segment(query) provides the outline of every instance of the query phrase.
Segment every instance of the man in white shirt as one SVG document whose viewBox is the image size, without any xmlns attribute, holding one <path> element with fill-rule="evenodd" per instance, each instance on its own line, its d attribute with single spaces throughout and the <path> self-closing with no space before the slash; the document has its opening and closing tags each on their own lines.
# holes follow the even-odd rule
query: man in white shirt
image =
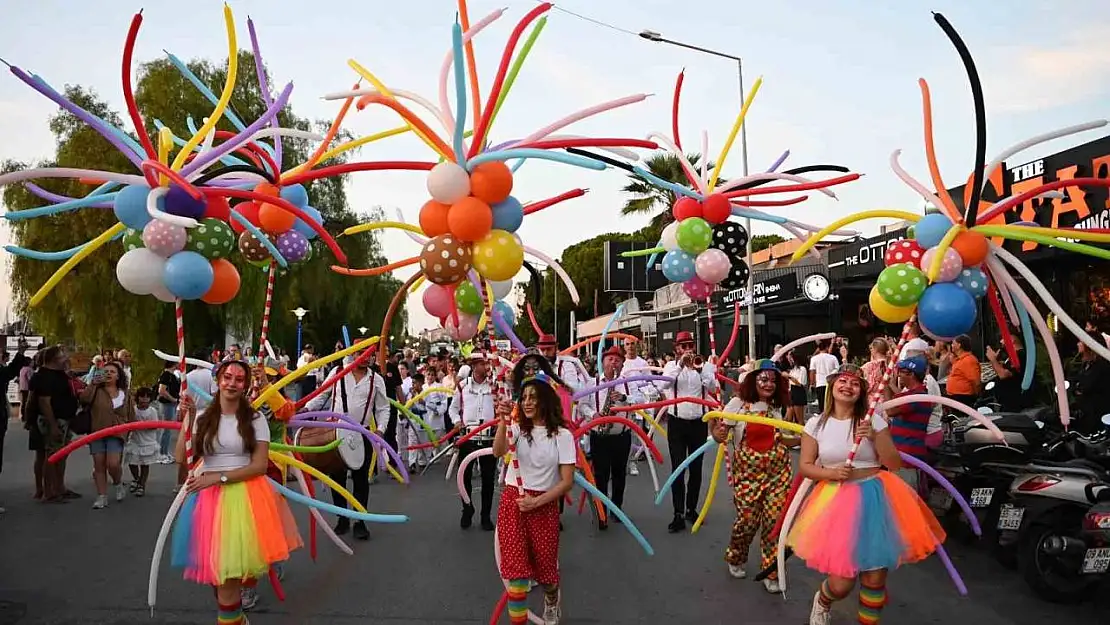
<svg viewBox="0 0 1110 625">
<path fill-rule="evenodd" d="M 552 364 L 552 369 L 559 378 L 563 380 L 573 393 L 585 388 L 590 377 L 579 359 L 573 356 L 557 354 L 557 342 L 554 336 L 549 334 L 541 334 L 537 346 L 541 353 Z"/>
<path fill-rule="evenodd" d="M 706 399 L 719 388 L 715 365 L 705 360 L 699 368 L 693 335 L 687 331 L 679 331 L 675 340 L 675 360 L 667 363 L 662 374 L 674 381 L 655 383 L 668 398 L 683 397 L 695 397 Z M 705 443 L 708 436 L 708 425 L 701 419 L 708 408 L 696 403 L 684 402 L 663 409 L 659 414 L 669 416 L 667 430 L 669 452 L 673 469 L 677 468 L 687 457 Z M 676 479 L 671 488 L 674 517 L 667 529 L 672 533 L 683 531 L 687 520 L 691 522 L 696 521 L 701 483 L 703 458 L 699 458 L 689 466 L 685 475 Z"/>
<path fill-rule="evenodd" d="M 119 349 L 116 355 L 117 360 L 121 363 L 126 379 L 129 388 L 131 387 L 132 375 L 132 355 L 127 349 Z"/>
<path fill-rule="evenodd" d="M 612 477 L 612 493 L 610 498 L 617 507 L 622 507 L 626 480 L 626 471 L 632 444 L 632 432 L 624 424 L 606 424 L 590 430 L 589 441 L 592 463 L 597 488 L 608 496 L 610 477 Z M 629 413 L 611 412 L 613 407 L 631 405 L 644 402 L 643 396 L 633 383 L 624 383 L 605 389 L 601 389 L 587 395 L 579 401 L 579 414 L 587 421 L 611 415 L 631 417 Z M 612 346 L 603 354 L 603 374 L 590 381 L 590 387 L 595 388 L 603 384 L 617 380 L 621 377 L 618 373 L 625 361 L 620 347 Z M 599 529 L 606 530 L 606 523 L 599 520 Z"/>
<path fill-rule="evenodd" d="M 372 430 L 381 430 L 388 423 L 390 408 L 383 377 L 370 369 L 369 360 L 364 360 L 353 370 L 307 404 L 306 411 L 328 410 L 345 414 Z M 366 443 L 363 465 L 357 469 L 344 469 L 329 476 L 341 485 L 346 485 L 349 472 L 353 486 L 352 493 L 364 507 L 369 505 L 369 472 L 373 455 L 370 445 Z M 359 540 L 368 540 L 369 533 L 363 521 L 357 521 L 354 526 L 353 537 Z M 345 534 L 350 527 L 348 517 L 339 517 L 335 530 L 337 534 Z M 347 507 L 347 501 L 338 493 L 333 491 L 333 503 L 340 507 Z M 325 382 L 339 374 L 341 367 L 335 367 L 329 372 Z M 352 356 L 345 359 L 346 365 L 350 363 Z"/>
<path fill-rule="evenodd" d="M 910 325 L 909 338 L 901 350 L 899 357 L 899 361 L 905 360 L 917 355 L 924 355 L 930 348 L 929 343 L 922 338 L 920 326 L 916 322 Z"/>
<path fill-rule="evenodd" d="M 472 375 L 458 381 L 449 409 L 450 420 L 456 424 L 463 424 L 462 434 L 466 434 L 469 430 L 495 418 L 494 382 L 489 374 L 489 364 L 485 354 L 476 350 L 468 356 Z M 490 516 L 491 512 L 497 468 L 497 459 L 490 454 L 477 459 L 481 475 L 481 528 L 486 531 L 492 531 L 495 527 Z M 461 459 L 477 449 L 492 446 L 493 431 L 488 429 L 461 446 L 458 453 Z M 460 523 L 461 528 L 466 529 L 471 526 L 475 510 L 473 505 L 464 503 Z M 464 473 L 464 484 L 472 502 L 472 483 L 474 463 L 470 463 Z"/>
<path fill-rule="evenodd" d="M 832 342 L 826 339 L 819 342 L 817 352 L 810 360 L 810 385 L 814 388 L 818 403 L 818 412 L 823 414 L 825 403 L 825 395 L 827 388 L 827 380 L 829 376 L 836 372 L 840 365 L 836 357 L 830 353 Z"/>
<path fill-rule="evenodd" d="M 652 374 L 647 361 L 639 355 L 639 342 L 632 339 L 624 339 L 624 362 L 620 374 L 621 378 Z M 654 401 L 658 396 L 657 388 L 649 382 L 639 381 L 630 383 L 630 388 L 639 390 L 645 401 Z M 645 448 L 641 446 L 629 459 L 628 469 L 631 476 L 639 475 L 639 471 L 636 463 L 638 459 L 642 459 L 646 453 Z M 632 414 L 626 414 L 628 418 L 646 426 L 641 419 Z M 645 427 L 649 437 L 653 437 L 654 431 Z"/>
</svg>

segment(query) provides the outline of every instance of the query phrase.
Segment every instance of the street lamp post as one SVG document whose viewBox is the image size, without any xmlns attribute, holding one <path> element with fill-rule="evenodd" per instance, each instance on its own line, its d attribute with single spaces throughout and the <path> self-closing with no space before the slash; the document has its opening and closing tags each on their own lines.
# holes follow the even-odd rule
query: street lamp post
<svg viewBox="0 0 1110 625">
<path fill-rule="evenodd" d="M 291 311 L 297 318 L 296 352 L 296 357 L 299 362 L 302 349 L 302 322 L 304 317 L 309 311 L 300 307 L 299 307 Z"/>
<path fill-rule="evenodd" d="M 731 60 L 736 62 L 739 86 L 739 96 L 741 107 L 745 96 L 742 59 L 740 57 L 662 37 L 660 33 L 645 30 L 639 33 L 640 37 L 650 41 L 668 44 L 710 55 Z M 748 338 L 749 356 L 754 359 L 755 355 L 755 311 L 753 291 L 754 273 L 752 254 L 752 229 L 750 217 L 745 217 L 744 222 L 745 228 L 749 233 L 746 249 L 746 259 L 749 269 L 749 274 L 747 284 L 748 301 L 747 305 L 748 321 Z M 747 125 L 746 121 L 741 127 L 741 147 L 742 173 L 745 177 L 749 175 L 748 150 L 746 131 Z M 702 159 L 708 159 L 709 155 L 702 155 Z"/>
</svg>

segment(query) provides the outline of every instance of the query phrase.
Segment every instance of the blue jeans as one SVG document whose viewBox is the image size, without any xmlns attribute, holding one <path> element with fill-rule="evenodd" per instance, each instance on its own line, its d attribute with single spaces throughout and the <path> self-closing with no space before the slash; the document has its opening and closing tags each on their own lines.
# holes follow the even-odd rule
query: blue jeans
<svg viewBox="0 0 1110 625">
<path fill-rule="evenodd" d="M 177 407 L 177 403 L 160 403 L 162 420 L 167 421 L 176 422 Z M 161 431 L 160 440 L 160 454 L 164 456 L 169 455 L 173 432 L 172 430 L 167 429 Z"/>
</svg>

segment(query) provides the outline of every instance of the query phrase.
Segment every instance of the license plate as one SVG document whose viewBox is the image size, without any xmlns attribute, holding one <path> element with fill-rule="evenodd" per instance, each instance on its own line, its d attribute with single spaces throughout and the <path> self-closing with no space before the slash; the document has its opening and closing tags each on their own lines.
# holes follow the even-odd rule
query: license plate
<svg viewBox="0 0 1110 625">
<path fill-rule="evenodd" d="M 1000 509 L 999 520 L 998 519 L 997 529 L 1006 530 L 1016 530 L 1020 529 L 1024 513 L 1024 508 L 1017 507 L 1012 504 L 1003 504 Z"/>
<path fill-rule="evenodd" d="M 983 508 L 988 507 L 993 497 L 995 488 L 975 488 L 971 490 L 970 504 L 972 508 Z"/>
<path fill-rule="evenodd" d="M 934 509 L 945 511 L 949 510 L 954 501 L 952 495 L 942 488 L 932 488 L 929 494 L 929 506 Z"/>
<path fill-rule="evenodd" d="M 1086 550 L 1081 573 L 1085 574 L 1093 574 L 1104 573 L 1110 570 L 1110 548 L 1094 548 Z"/>
</svg>

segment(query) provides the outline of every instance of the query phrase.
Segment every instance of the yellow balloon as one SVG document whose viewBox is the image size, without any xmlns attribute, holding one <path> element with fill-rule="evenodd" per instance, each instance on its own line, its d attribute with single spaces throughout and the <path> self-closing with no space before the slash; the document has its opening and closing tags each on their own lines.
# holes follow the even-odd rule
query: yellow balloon
<svg viewBox="0 0 1110 625">
<path fill-rule="evenodd" d="M 523 267 L 524 253 L 522 246 L 510 232 L 494 229 L 487 236 L 473 245 L 472 263 L 476 271 L 485 279 L 494 281 L 509 280 Z"/>
<path fill-rule="evenodd" d="M 872 288 L 869 297 L 869 304 L 873 315 L 879 319 L 887 323 L 901 323 L 908 320 L 914 312 L 916 305 L 904 307 L 896 306 L 889 303 L 884 300 L 879 293 L 878 286 Z"/>
</svg>

